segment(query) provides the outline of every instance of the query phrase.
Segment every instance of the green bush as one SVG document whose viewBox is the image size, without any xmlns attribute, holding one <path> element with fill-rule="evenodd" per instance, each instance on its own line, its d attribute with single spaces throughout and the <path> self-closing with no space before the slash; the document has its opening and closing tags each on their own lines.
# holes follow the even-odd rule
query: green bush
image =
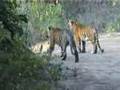
<svg viewBox="0 0 120 90">
<path fill-rule="evenodd" d="M 22 22 L 24 25 L 26 21 L 27 24 L 27 20 L 26 15 L 20 14 L 22 15 L 17 15 L 16 10 L 17 5 L 16 4 L 16 0 L 1 0 L 0 7 L 0 30 L 0 90 L 52 90 L 51 88 L 53 87 L 56 80 L 58 80 L 60 75 L 59 70 L 59 65 L 55 65 L 50 63 L 49 60 L 50 57 L 46 55 L 36 55 L 30 51 L 26 45 L 25 46 L 25 40 L 26 42 L 28 41 L 23 39 L 26 39 L 27 37 L 27 36 L 22 27 Z M 24 10 L 24 7 L 23 8 Z M 20 34 L 22 35 L 19 35 Z M 26 38 L 25 37 L 26 35 Z"/>
<path fill-rule="evenodd" d="M 105 31 L 109 33 L 110 32 L 115 32 L 119 31 L 120 27 L 120 18 L 118 19 L 114 22 L 110 23 L 106 25 Z"/>
<path fill-rule="evenodd" d="M 0 57 L 0 89 L 3 90 L 50 90 L 50 89 L 54 84 L 54 82 L 60 78 L 60 72 L 59 70 L 60 66 L 58 65 L 50 64 L 48 60 L 49 60 L 49 56 L 43 55 L 40 56 L 32 54 L 32 53 L 18 51 L 16 52 L 12 51 L 14 52 L 8 53 L 1 52 Z M 34 89 L 36 88 L 40 87 L 38 88 L 45 88 L 43 89 Z"/>
<path fill-rule="evenodd" d="M 56 5 L 42 2 L 42 1 L 38 3 L 37 1 L 33 2 L 30 2 L 29 5 L 31 6 L 30 11 L 30 16 L 29 14 L 30 18 L 33 18 L 30 20 L 32 23 L 34 28 L 40 30 L 46 30 L 48 26 L 52 25 L 55 26 L 61 26 L 64 21 L 63 18 L 60 17 L 62 8 L 61 4 Z"/>
</svg>

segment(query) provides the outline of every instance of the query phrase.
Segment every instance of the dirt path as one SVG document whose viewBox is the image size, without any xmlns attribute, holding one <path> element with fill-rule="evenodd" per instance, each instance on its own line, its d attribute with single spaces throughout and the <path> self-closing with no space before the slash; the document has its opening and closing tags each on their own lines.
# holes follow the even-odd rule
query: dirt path
<svg viewBox="0 0 120 90">
<path fill-rule="evenodd" d="M 63 80 L 59 81 L 59 88 L 56 90 L 120 90 L 120 34 L 112 34 L 111 36 L 107 35 L 102 35 L 100 41 L 102 45 L 102 46 L 105 50 L 105 53 L 102 54 L 100 53 L 93 55 L 94 54 L 90 54 L 90 47 L 87 47 L 87 53 L 83 54 L 79 54 L 79 63 L 75 63 L 74 61 L 74 57 L 71 54 L 69 48 L 67 50 L 68 54 L 69 53 L 66 61 L 63 61 Z M 58 54 L 60 53 L 60 51 L 57 47 L 53 54 Z"/>
<path fill-rule="evenodd" d="M 92 54 L 90 53 L 91 49 L 90 45 L 87 44 L 87 53 L 83 54 L 80 53 L 79 56 L 79 63 L 75 63 L 74 60 L 74 56 L 71 55 L 69 47 L 67 49 L 68 56 L 66 60 L 67 61 L 61 61 L 59 57 L 58 60 L 55 60 L 56 63 L 62 62 L 63 64 L 63 69 L 62 73 L 63 75 L 63 79 L 58 82 L 58 88 L 55 90 L 120 90 L 120 33 L 114 34 L 109 34 L 101 35 L 100 38 L 100 42 L 103 49 L 104 47 L 105 52 L 102 54 L 100 53 L 96 54 Z M 53 55 L 60 55 L 60 48 L 56 46 L 55 50 L 53 53 Z M 39 50 L 38 48 L 40 44 L 39 43 L 36 47 L 39 52 Z M 48 47 L 46 43 L 45 46 L 45 51 L 47 47 Z"/>
</svg>

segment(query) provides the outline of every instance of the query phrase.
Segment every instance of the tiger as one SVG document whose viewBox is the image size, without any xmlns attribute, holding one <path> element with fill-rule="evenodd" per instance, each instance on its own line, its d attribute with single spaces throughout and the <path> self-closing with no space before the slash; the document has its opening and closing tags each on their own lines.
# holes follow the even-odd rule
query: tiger
<svg viewBox="0 0 120 90">
<path fill-rule="evenodd" d="M 99 48 L 100 52 L 103 53 L 104 51 L 104 49 L 102 49 L 99 42 L 97 29 L 89 26 L 82 25 L 79 23 L 75 21 L 71 20 L 68 21 L 68 25 L 70 29 L 71 30 L 72 30 L 74 34 L 76 45 L 78 47 L 79 51 L 87 52 L 86 51 L 86 47 L 85 49 L 86 45 L 86 41 L 90 41 L 93 46 L 93 50 L 91 52 L 92 54 L 96 54 L 98 50 L 96 49 Z"/>
<path fill-rule="evenodd" d="M 78 62 L 79 60 L 79 56 L 77 51 L 76 46 L 74 39 L 73 34 L 70 30 L 64 29 L 66 30 L 56 27 L 50 26 L 48 27 L 49 33 L 49 43 L 50 45 L 48 51 L 49 55 L 51 56 L 52 53 L 54 49 L 55 45 L 56 44 L 61 47 L 61 54 L 62 60 L 65 60 L 67 56 L 66 49 L 69 44 L 70 46 L 71 52 L 75 57 L 75 62 Z"/>
</svg>

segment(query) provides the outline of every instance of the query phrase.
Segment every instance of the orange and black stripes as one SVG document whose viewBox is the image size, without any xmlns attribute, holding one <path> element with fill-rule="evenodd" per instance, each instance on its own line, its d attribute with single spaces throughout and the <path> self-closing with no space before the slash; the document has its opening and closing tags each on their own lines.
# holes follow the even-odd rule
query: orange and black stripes
<svg viewBox="0 0 120 90">
<path fill-rule="evenodd" d="M 92 44 L 94 48 L 93 49 L 93 53 L 97 53 L 97 49 L 96 51 L 97 47 L 97 45 L 102 53 L 103 51 L 103 49 L 101 49 L 98 38 L 98 34 L 95 28 L 92 28 L 88 26 L 84 26 L 74 21 L 69 21 L 69 23 L 68 23 L 70 27 L 74 33 L 75 41 L 76 39 L 76 44 L 81 44 L 82 41 L 90 41 Z M 79 46 L 80 49 L 81 47 L 80 45 L 76 45 Z M 83 47 L 82 48 L 86 47 L 85 46 Z"/>
</svg>

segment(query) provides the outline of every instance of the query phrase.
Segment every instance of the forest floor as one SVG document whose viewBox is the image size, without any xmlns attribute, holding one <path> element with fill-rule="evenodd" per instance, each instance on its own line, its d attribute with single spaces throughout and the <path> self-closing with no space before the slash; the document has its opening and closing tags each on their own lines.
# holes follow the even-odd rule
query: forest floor
<svg viewBox="0 0 120 90">
<path fill-rule="evenodd" d="M 62 73 L 63 77 L 58 83 L 58 88 L 55 90 L 120 90 L 120 33 L 114 33 L 110 34 L 104 34 L 100 35 L 100 40 L 101 46 L 104 50 L 106 52 L 102 53 L 98 52 L 97 54 L 92 54 L 90 53 L 92 49 L 91 48 L 91 44 L 90 46 L 88 42 L 87 45 L 87 49 L 86 47 L 87 53 L 79 53 L 79 63 L 75 63 L 74 57 L 70 52 L 69 46 L 67 49 L 67 53 L 68 53 L 66 61 L 63 61 L 58 58 L 59 59 L 54 61 L 56 62 L 63 63 L 62 67 L 63 67 Z M 60 49 L 57 45 L 53 53 L 53 55 L 60 55 Z"/>
<path fill-rule="evenodd" d="M 101 35 L 100 38 L 101 47 L 104 48 L 105 52 L 101 54 L 100 52 L 97 54 L 91 54 L 91 47 L 88 42 L 87 47 L 87 53 L 81 54 L 80 52 L 79 57 L 79 63 L 75 63 L 74 60 L 74 56 L 71 55 L 70 50 L 71 49 L 67 48 L 68 57 L 67 57 L 66 61 L 62 61 L 63 63 L 63 78 L 60 82 L 59 80 L 59 88 L 56 90 L 120 90 L 120 34 L 118 33 L 112 33 L 114 34 L 109 34 Z M 55 48 L 57 49 L 54 52 L 54 54 L 59 55 L 60 53 L 60 49 Z"/>
</svg>

